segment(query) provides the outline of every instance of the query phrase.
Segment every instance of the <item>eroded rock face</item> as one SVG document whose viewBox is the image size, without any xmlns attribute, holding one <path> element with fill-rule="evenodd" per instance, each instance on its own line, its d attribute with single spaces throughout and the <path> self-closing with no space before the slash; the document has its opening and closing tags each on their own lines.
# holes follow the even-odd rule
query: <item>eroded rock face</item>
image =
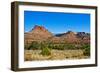
<svg viewBox="0 0 100 73">
<path fill-rule="evenodd" d="M 30 32 L 26 33 L 25 34 L 25 38 L 24 36 L 25 40 L 26 41 L 30 42 L 35 41 L 43 41 L 47 39 L 48 39 L 48 38 L 53 36 L 54 35 L 42 26 L 40 26 L 36 25 Z"/>
<path fill-rule="evenodd" d="M 73 31 L 69 31 L 67 32 L 63 35 L 61 37 L 62 40 L 67 42 L 68 43 L 74 43 L 79 42 L 80 39 L 78 38 L 77 37 L 76 33 L 72 32 Z"/>
<path fill-rule="evenodd" d="M 46 29 L 42 26 L 35 25 L 33 29 L 30 31 L 33 32 L 38 30 L 46 32 L 48 30 Z"/>
<path fill-rule="evenodd" d="M 46 41 L 50 41 L 58 43 L 62 42 L 75 43 L 83 43 L 81 42 L 86 43 L 90 43 L 90 34 L 88 33 L 82 32 L 78 32 L 76 33 L 72 31 L 67 31 L 69 32 L 54 35 L 45 28 L 46 27 L 35 25 L 33 29 L 29 32 L 25 33 L 24 36 L 25 40 L 24 38 L 26 44 L 26 42 L 31 43 L 33 41 L 39 41 L 37 42 Z"/>
</svg>

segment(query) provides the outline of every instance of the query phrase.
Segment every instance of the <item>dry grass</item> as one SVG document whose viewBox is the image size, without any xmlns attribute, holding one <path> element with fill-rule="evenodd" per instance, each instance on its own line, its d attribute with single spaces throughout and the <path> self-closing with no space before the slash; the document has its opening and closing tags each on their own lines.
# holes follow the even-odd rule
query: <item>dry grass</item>
<svg viewBox="0 0 100 73">
<path fill-rule="evenodd" d="M 51 51 L 51 55 L 47 56 L 45 56 L 41 55 L 41 50 L 25 50 L 25 51 L 24 55 L 25 53 L 24 57 L 25 55 L 24 59 L 25 61 L 29 61 L 40 60 L 58 60 L 71 59 L 82 59 L 89 58 L 89 56 L 84 56 L 83 51 L 84 50 L 53 50 Z"/>
</svg>

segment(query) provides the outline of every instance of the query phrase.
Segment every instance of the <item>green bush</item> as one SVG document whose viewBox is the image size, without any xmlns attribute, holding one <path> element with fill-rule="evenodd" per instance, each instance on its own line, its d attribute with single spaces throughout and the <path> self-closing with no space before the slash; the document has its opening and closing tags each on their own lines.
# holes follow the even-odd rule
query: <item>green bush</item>
<svg viewBox="0 0 100 73">
<path fill-rule="evenodd" d="M 43 48 L 41 54 L 46 56 L 51 55 L 51 51 L 48 47 L 44 47 L 46 48 Z"/>
<path fill-rule="evenodd" d="M 64 47 L 64 49 L 76 49 L 75 45 L 73 44 L 65 44 Z"/>
<path fill-rule="evenodd" d="M 42 48 L 41 54 L 46 56 L 51 54 L 51 49 L 49 48 L 48 47 L 45 43 L 41 43 L 41 50 Z"/>
<path fill-rule="evenodd" d="M 48 48 L 57 49 L 58 50 L 71 49 L 77 49 L 75 46 L 75 44 L 71 44 L 61 43 L 49 43 L 48 45 L 47 43 Z"/>
<path fill-rule="evenodd" d="M 90 48 L 90 45 L 88 44 L 81 44 L 81 47 L 79 48 L 83 49 Z"/>
<path fill-rule="evenodd" d="M 84 51 L 84 55 L 89 56 L 90 56 L 90 51 L 87 47 Z"/>
<path fill-rule="evenodd" d="M 28 50 L 29 46 L 28 44 L 25 44 L 24 48 L 27 50 Z"/>
<path fill-rule="evenodd" d="M 81 47 L 81 49 L 85 50 L 84 51 L 84 55 L 89 56 L 90 56 L 90 44 L 82 44 Z"/>
<path fill-rule="evenodd" d="M 30 45 L 27 40 L 24 44 L 25 44 L 24 47 L 27 51 Z"/>
<path fill-rule="evenodd" d="M 51 54 L 51 49 L 47 47 L 49 46 L 45 45 L 47 44 L 41 43 L 41 50 L 42 48 L 41 54 L 46 56 Z"/>
<path fill-rule="evenodd" d="M 90 56 L 90 45 L 86 45 L 84 49 L 84 55 L 89 56 Z"/>
<path fill-rule="evenodd" d="M 63 43 L 55 43 L 47 41 L 42 42 L 38 42 L 34 41 L 32 43 L 28 44 L 25 45 L 25 49 L 29 49 L 27 50 L 34 49 L 32 50 L 37 49 L 41 49 L 45 48 L 54 49 L 60 50 L 69 49 L 84 49 L 86 52 L 89 51 L 90 47 L 90 44 L 78 44 L 78 47 L 77 44 Z"/>
<path fill-rule="evenodd" d="M 32 49 L 40 49 L 41 47 L 40 43 L 39 43 L 35 41 L 33 41 L 28 48 L 29 50 Z"/>
<path fill-rule="evenodd" d="M 64 50 L 64 48 L 63 44 L 49 44 L 49 46 L 47 47 L 54 49 L 60 50 Z"/>
</svg>

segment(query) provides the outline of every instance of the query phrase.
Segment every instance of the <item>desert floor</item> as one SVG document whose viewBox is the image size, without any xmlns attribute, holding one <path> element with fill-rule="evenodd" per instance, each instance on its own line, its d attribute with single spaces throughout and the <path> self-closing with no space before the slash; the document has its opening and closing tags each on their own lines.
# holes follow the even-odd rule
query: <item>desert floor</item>
<svg viewBox="0 0 100 73">
<path fill-rule="evenodd" d="M 27 61 L 32 61 L 45 60 L 58 60 L 71 59 L 84 59 L 89 58 L 89 56 L 85 56 L 84 57 L 83 50 L 53 50 L 51 51 L 51 55 L 47 56 L 45 56 L 41 55 L 41 50 L 25 50 L 24 55 L 24 60 Z"/>
</svg>

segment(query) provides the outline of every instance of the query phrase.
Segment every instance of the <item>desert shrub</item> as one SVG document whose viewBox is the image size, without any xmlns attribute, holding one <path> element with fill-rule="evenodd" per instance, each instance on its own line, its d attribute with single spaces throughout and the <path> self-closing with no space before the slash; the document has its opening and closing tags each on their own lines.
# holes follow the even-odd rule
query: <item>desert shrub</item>
<svg viewBox="0 0 100 73">
<path fill-rule="evenodd" d="M 90 56 L 90 45 L 89 44 L 85 44 L 83 50 L 84 48 L 84 55 L 89 56 Z"/>
<path fill-rule="evenodd" d="M 81 50 L 82 49 L 90 48 L 90 44 L 82 44 L 81 46 Z"/>
<path fill-rule="evenodd" d="M 46 48 L 43 48 L 41 54 L 47 56 L 47 55 L 51 55 L 51 51 L 48 47 L 44 47 Z"/>
<path fill-rule="evenodd" d="M 27 50 L 28 50 L 29 46 L 29 44 L 25 44 L 24 48 Z"/>
<path fill-rule="evenodd" d="M 52 42 L 48 42 L 47 44 L 48 48 L 52 48 L 53 49 L 55 44 Z"/>
<path fill-rule="evenodd" d="M 64 43 L 57 43 L 59 44 L 51 43 L 53 44 L 49 44 L 48 47 L 54 49 L 60 50 L 69 49 L 76 49 L 78 48 L 74 45 L 76 44 L 70 44 L 66 43 L 68 44 Z"/>
<path fill-rule="evenodd" d="M 59 49 L 58 47 L 58 50 L 64 50 L 64 48 L 63 44 L 58 45 Z"/>
<path fill-rule="evenodd" d="M 64 48 L 63 44 L 58 44 L 56 47 L 56 49 L 60 50 L 64 50 Z"/>
<path fill-rule="evenodd" d="M 90 56 L 90 50 L 91 49 L 87 48 L 84 50 L 84 55 L 89 56 Z"/>
<path fill-rule="evenodd" d="M 24 47 L 24 49 L 28 50 L 29 46 L 30 46 L 30 42 L 29 44 L 27 40 L 24 44 L 25 44 Z"/>
<path fill-rule="evenodd" d="M 75 49 L 75 46 L 72 44 L 68 45 L 67 45 L 69 49 Z"/>
<path fill-rule="evenodd" d="M 29 49 L 40 49 L 41 47 L 40 43 L 39 43 L 35 41 L 33 41 L 28 48 Z"/>
<path fill-rule="evenodd" d="M 80 50 L 81 49 L 85 50 L 84 51 L 84 53 L 83 54 L 87 56 L 90 56 L 90 44 L 81 44 Z"/>
<path fill-rule="evenodd" d="M 42 48 L 41 54 L 47 56 L 51 54 L 51 49 L 47 47 L 48 46 L 43 43 L 41 43 L 41 50 Z"/>
<path fill-rule="evenodd" d="M 65 44 L 64 47 L 64 49 L 76 49 L 75 45 L 73 44 Z"/>
<path fill-rule="evenodd" d="M 64 48 L 63 44 L 51 44 L 47 47 L 54 49 L 60 50 L 64 50 Z"/>
</svg>

